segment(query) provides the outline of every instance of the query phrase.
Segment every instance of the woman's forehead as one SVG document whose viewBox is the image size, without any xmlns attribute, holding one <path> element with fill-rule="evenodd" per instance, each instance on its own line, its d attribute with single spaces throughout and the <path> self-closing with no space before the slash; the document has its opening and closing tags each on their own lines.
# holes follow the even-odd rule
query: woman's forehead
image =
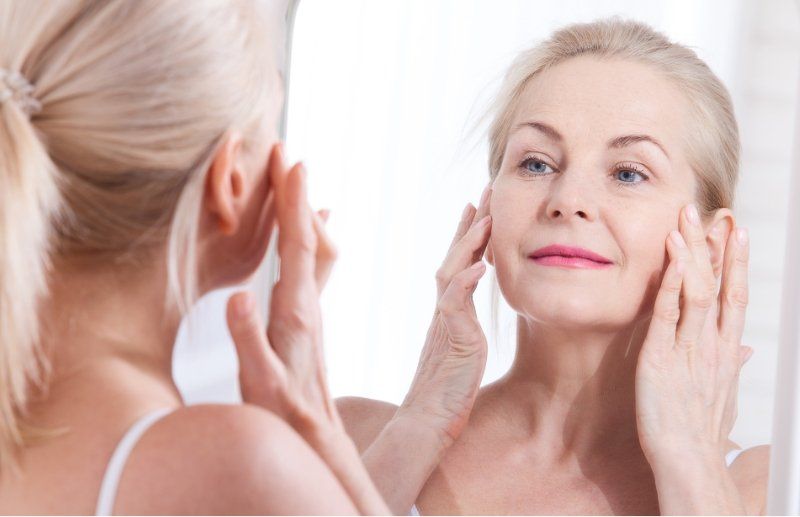
<svg viewBox="0 0 800 517">
<path fill-rule="evenodd" d="M 677 146 L 686 132 L 687 102 L 675 85 L 664 75 L 650 65 L 619 59 L 604 59 L 588 56 L 569 59 L 533 77 L 523 89 L 512 123 L 512 129 L 531 122 L 540 122 L 557 130 L 566 139 L 588 135 L 608 140 L 620 135 L 631 134 L 651 135 L 665 146 Z"/>
</svg>

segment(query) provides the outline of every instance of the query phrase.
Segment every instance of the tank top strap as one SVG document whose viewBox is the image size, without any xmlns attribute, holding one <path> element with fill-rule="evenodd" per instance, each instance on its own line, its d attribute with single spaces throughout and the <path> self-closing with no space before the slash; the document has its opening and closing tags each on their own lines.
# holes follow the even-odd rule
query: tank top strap
<svg viewBox="0 0 800 517">
<path fill-rule="evenodd" d="M 119 483 L 124 467 L 131 452 L 145 431 L 161 418 L 171 412 L 173 408 L 162 408 L 148 413 L 141 417 L 130 427 L 117 446 L 107 466 L 100 489 L 95 515 L 112 515 L 115 500 Z"/>
</svg>

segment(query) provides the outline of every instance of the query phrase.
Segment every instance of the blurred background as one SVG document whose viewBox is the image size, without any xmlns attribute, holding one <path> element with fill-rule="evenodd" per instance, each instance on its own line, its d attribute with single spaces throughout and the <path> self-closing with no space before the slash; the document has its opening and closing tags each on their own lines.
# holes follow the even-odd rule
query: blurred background
<svg viewBox="0 0 800 517">
<path fill-rule="evenodd" d="M 739 416 L 732 438 L 745 447 L 770 442 L 788 199 L 800 69 L 800 6 L 793 0 L 552 1 L 548 0 L 301 0 L 296 16 L 289 72 L 287 146 L 291 160 L 302 159 L 309 168 L 312 205 L 332 210 L 328 228 L 340 251 L 339 260 L 322 298 L 329 383 L 334 396 L 356 395 L 401 403 L 412 378 L 435 304 L 434 275 L 446 251 L 465 202 L 476 202 L 488 178 L 485 126 L 479 123 L 511 59 L 562 25 L 616 15 L 642 21 L 695 49 L 727 86 L 733 98 L 742 140 L 741 172 L 735 210 L 739 224 L 751 229 L 751 293 L 744 342 L 756 351 L 741 375 Z M 183 324 L 175 351 L 174 372 L 187 402 L 238 400 L 235 354 L 224 321 L 224 304 L 231 289 L 206 295 Z M 491 346 L 484 384 L 502 376 L 514 358 L 515 314 L 501 301 L 497 319 L 491 317 L 493 274 L 489 270 L 474 298 Z M 261 275 L 254 288 L 265 293 L 269 286 Z"/>
</svg>

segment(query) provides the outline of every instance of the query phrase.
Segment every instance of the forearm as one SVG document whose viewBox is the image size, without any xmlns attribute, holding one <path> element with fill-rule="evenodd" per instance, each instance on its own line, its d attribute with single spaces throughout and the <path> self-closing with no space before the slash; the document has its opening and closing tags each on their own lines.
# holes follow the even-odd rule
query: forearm
<svg viewBox="0 0 800 517">
<path fill-rule="evenodd" d="M 434 431 L 411 418 L 396 416 L 385 427 L 361 457 L 377 488 L 395 515 L 407 515 L 428 478 L 443 456 L 448 444 L 441 434 Z"/>
<path fill-rule="evenodd" d="M 721 456 L 717 455 L 698 455 L 690 457 L 674 454 L 662 460 L 652 462 L 661 513 L 663 515 L 745 515 L 746 511 L 741 495 Z"/>
<path fill-rule="evenodd" d="M 307 441 L 331 470 L 362 515 L 389 515 L 390 511 L 372 480 L 354 444 L 344 431 L 329 428 L 311 430 L 305 437 Z"/>
</svg>

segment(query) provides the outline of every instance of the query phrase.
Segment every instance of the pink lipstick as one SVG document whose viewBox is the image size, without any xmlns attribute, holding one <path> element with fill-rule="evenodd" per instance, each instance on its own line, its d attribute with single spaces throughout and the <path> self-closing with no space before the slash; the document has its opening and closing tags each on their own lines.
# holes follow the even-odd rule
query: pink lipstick
<svg viewBox="0 0 800 517">
<path fill-rule="evenodd" d="M 574 247 L 556 244 L 547 246 L 539 249 L 530 254 L 529 258 L 539 265 L 550 266 L 557 266 L 569 268 L 584 269 L 602 269 L 610 267 L 613 263 L 610 259 L 586 249 L 578 247 Z"/>
</svg>

